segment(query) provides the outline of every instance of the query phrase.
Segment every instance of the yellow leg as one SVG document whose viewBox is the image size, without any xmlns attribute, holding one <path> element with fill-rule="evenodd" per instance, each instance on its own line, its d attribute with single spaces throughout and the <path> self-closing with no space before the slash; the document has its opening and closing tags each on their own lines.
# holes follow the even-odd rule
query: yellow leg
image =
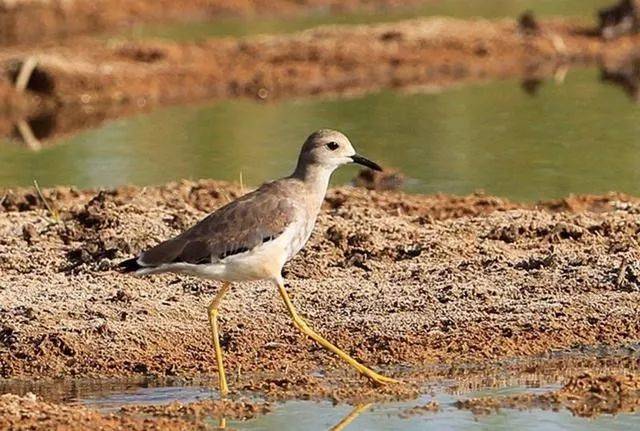
<svg viewBox="0 0 640 431">
<path fill-rule="evenodd" d="M 373 404 L 368 403 L 366 404 L 360 404 L 354 407 L 354 409 L 345 417 L 337 424 L 328 431 L 342 431 L 352 422 L 363 412 L 369 408 Z"/>
<path fill-rule="evenodd" d="M 228 389 L 222 355 L 222 351 L 219 340 L 219 335 L 217 319 L 218 315 L 218 308 L 223 297 L 228 291 L 231 284 L 225 281 L 219 291 L 208 307 L 208 313 L 213 342 L 214 343 L 219 379 L 220 394 L 224 397 L 228 394 Z"/>
<path fill-rule="evenodd" d="M 298 314 L 289 298 L 282 281 L 277 281 L 278 288 L 295 326 L 302 332 L 324 347 L 337 355 L 346 362 L 353 367 L 359 372 L 378 384 L 399 383 L 399 381 L 379 374 L 361 364 L 351 357 L 346 353 L 332 344 L 313 330 L 307 324 Z"/>
</svg>

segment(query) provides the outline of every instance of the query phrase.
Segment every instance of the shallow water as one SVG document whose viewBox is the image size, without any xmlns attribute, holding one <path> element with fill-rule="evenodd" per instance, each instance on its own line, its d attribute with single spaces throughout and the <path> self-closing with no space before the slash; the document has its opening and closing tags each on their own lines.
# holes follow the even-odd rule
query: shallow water
<svg viewBox="0 0 640 431">
<path fill-rule="evenodd" d="M 388 431 L 397 430 L 417 431 L 430 430 L 492 430 L 496 431 L 529 430 L 627 430 L 640 426 L 640 415 L 619 415 L 615 417 L 600 417 L 596 419 L 586 419 L 572 416 L 569 412 L 563 411 L 558 413 L 540 410 L 523 411 L 503 410 L 498 413 L 485 416 L 474 416 L 471 412 L 460 410 L 453 406 L 453 398 L 439 393 L 436 397 L 426 396 L 411 402 L 375 404 L 361 414 L 345 429 L 350 430 Z M 336 426 L 353 408 L 346 406 L 333 406 L 329 403 L 316 403 L 305 401 L 290 401 L 278 407 L 273 413 L 244 422 L 228 422 L 231 426 L 240 430 L 329 430 Z M 418 405 L 423 405 L 433 399 L 437 400 L 441 406 L 441 412 L 420 414 L 404 418 L 399 415 L 402 410 Z"/>
<path fill-rule="evenodd" d="M 640 195 L 640 107 L 620 87 L 600 82 L 600 71 L 592 69 L 570 71 L 562 85 L 551 81 L 526 85 L 530 92 L 524 91 L 521 83 L 514 80 L 458 87 L 441 92 L 419 92 L 386 91 L 348 99 L 328 99 L 314 98 L 267 103 L 242 100 L 224 101 L 198 106 L 164 108 L 144 115 L 118 120 L 64 139 L 58 144 L 33 153 L 17 141 L 0 142 L 0 155 L 3 167 L 0 171 L 0 186 L 30 186 L 36 178 L 42 187 L 64 184 L 82 187 L 103 187 L 129 183 L 147 185 L 183 178 L 212 178 L 238 181 L 241 175 L 246 184 L 255 185 L 272 178 L 288 174 L 293 168 L 301 142 L 310 131 L 322 127 L 331 127 L 346 131 L 360 152 L 385 166 L 398 168 L 408 176 L 406 190 L 413 192 L 466 194 L 477 190 L 518 200 L 528 201 L 560 197 L 572 193 L 603 193 L 613 190 Z M 346 167 L 335 175 L 334 184 L 349 182 L 357 172 L 354 167 Z"/>
<path fill-rule="evenodd" d="M 366 24 L 380 22 L 391 22 L 419 17 L 440 16 L 447 16 L 459 18 L 469 18 L 480 17 L 488 19 L 510 17 L 516 17 L 527 10 L 531 10 L 538 16 L 569 16 L 590 19 L 595 23 L 596 11 L 601 8 L 613 4 L 614 0 L 477 0 L 430 0 L 420 7 L 373 12 L 356 12 L 340 14 L 333 14 L 328 10 L 319 9 L 316 13 L 287 19 L 267 18 L 235 18 L 219 19 L 209 22 L 162 24 L 143 24 L 128 30 L 117 37 L 140 38 L 160 38 L 181 41 L 196 40 L 210 37 L 231 36 L 244 36 L 258 34 L 273 34 L 294 32 L 322 25 L 347 24 Z"/>
<path fill-rule="evenodd" d="M 463 430 L 472 429 L 511 430 L 515 429 L 528 430 L 628 430 L 640 427 L 640 414 L 620 414 L 615 416 L 605 415 L 592 419 L 576 417 L 566 410 L 558 412 L 537 409 L 521 411 L 505 409 L 489 415 L 477 416 L 466 410 L 459 410 L 454 404 L 456 400 L 475 396 L 506 395 L 525 392 L 540 393 L 557 389 L 557 385 L 516 386 L 499 388 L 489 388 L 454 396 L 446 386 L 432 388 L 426 394 L 415 400 L 361 405 L 362 412 L 344 429 L 380 431 L 387 430 Z M 53 390 L 45 385 L 37 386 L 29 385 L 19 388 L 6 386 L 1 389 L 23 394 L 28 390 L 33 390 L 41 397 L 74 404 L 82 404 L 101 411 L 112 412 L 125 405 L 164 404 L 176 401 L 188 403 L 216 396 L 210 388 L 199 386 L 165 386 L 155 387 L 151 382 L 112 382 L 86 381 L 57 388 Z M 330 430 L 351 414 L 359 406 L 335 405 L 327 401 L 321 402 L 293 400 L 275 404 L 271 413 L 245 421 L 227 420 L 227 426 L 232 429 L 243 430 Z M 414 415 L 402 414 L 409 408 L 423 405 L 435 399 L 442 409 L 437 413 L 427 412 Z M 213 423 L 221 418 L 210 418 Z"/>
</svg>

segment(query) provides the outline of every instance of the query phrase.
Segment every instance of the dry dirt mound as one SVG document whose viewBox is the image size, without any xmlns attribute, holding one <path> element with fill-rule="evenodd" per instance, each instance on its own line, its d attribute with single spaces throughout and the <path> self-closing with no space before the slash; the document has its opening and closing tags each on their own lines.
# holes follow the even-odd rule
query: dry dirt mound
<svg viewBox="0 0 640 431">
<path fill-rule="evenodd" d="M 529 355 L 588 345 L 620 345 L 640 339 L 640 269 L 638 265 L 639 201 L 623 195 L 574 198 L 527 207 L 491 197 L 414 196 L 343 188 L 331 191 L 309 244 L 284 270 L 294 303 L 316 328 L 360 360 L 375 366 L 388 367 L 481 360 Z M 133 278 L 111 270 L 118 261 L 179 231 L 240 193 L 236 186 L 211 181 L 174 183 L 166 186 L 83 192 L 61 188 L 43 191 L 57 215 L 56 223 L 33 191 L 22 190 L 6 194 L 0 214 L 0 372 L 5 377 L 150 374 L 183 376 L 215 373 L 213 351 L 209 338 L 205 309 L 216 288 L 215 284 L 174 275 Z M 300 335 L 292 326 L 273 287 L 263 282 L 236 285 L 222 306 L 223 343 L 233 387 L 283 393 L 300 387 L 327 394 L 335 389 L 321 387 L 325 379 L 309 372 L 326 367 L 328 375 L 343 375 L 344 366 Z M 350 372 L 346 382 L 360 382 Z"/>
<path fill-rule="evenodd" d="M 288 16 L 294 14 L 320 12 L 341 12 L 353 10 L 407 7 L 420 2 L 419 0 L 408 1 L 390 0 L 263 0 L 182 0 L 178 2 L 166 0 L 0 0 L 0 45 L 20 43 L 37 43 L 74 35 L 113 31 L 122 27 L 147 22 L 190 21 L 212 19 L 224 16 Z"/>
</svg>

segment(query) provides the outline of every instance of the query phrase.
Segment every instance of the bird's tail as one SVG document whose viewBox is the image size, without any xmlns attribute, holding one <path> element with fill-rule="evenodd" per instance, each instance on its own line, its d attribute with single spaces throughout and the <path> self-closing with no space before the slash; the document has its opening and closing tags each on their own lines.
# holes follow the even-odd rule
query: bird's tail
<svg viewBox="0 0 640 431">
<path fill-rule="evenodd" d="M 133 258 L 132 258 L 122 261 L 118 264 L 118 270 L 123 273 L 129 273 L 138 271 L 138 270 L 143 268 L 143 266 L 139 265 L 138 262 L 138 258 L 137 256 Z"/>
</svg>

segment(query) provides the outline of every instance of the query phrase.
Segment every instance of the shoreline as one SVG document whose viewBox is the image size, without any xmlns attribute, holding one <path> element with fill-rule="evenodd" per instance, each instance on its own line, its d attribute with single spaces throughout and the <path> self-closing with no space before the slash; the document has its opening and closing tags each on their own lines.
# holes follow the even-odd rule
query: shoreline
<svg viewBox="0 0 640 431">
<path fill-rule="evenodd" d="M 354 392 L 337 390 L 321 395 L 292 390 L 287 393 L 274 391 L 265 395 L 258 393 L 232 393 L 229 399 L 217 400 L 214 381 L 186 382 L 180 386 L 152 380 L 139 387 L 147 390 L 173 388 L 180 390 L 211 387 L 210 396 L 204 392 L 195 400 L 155 399 L 152 403 L 126 401 L 106 409 L 98 404 L 82 405 L 77 401 L 87 397 L 97 399 L 118 393 L 118 380 L 106 381 L 107 387 L 101 390 L 82 389 L 82 383 L 72 379 L 57 381 L 54 386 L 31 381 L 21 388 L 13 382 L 0 382 L 4 392 L 0 397 L 0 426 L 8 430 L 46 430 L 63 425 L 68 430 L 114 430 L 151 429 L 174 430 L 210 429 L 212 421 L 222 425 L 227 420 L 250 420 L 286 408 L 287 401 L 305 400 L 317 403 L 328 399 L 334 404 L 348 404 L 356 407 L 351 411 L 357 411 L 365 406 L 382 407 L 391 402 L 402 402 L 402 406 L 389 415 L 404 419 L 414 416 L 437 417 L 445 410 L 469 411 L 475 420 L 506 410 L 537 410 L 559 412 L 568 411 L 574 416 L 591 420 L 610 415 L 632 414 L 640 410 L 640 363 L 638 357 L 626 357 L 624 352 L 604 354 L 596 359 L 590 354 L 515 362 L 508 361 L 468 368 L 461 364 L 431 375 L 414 372 L 404 384 L 417 385 L 416 390 L 402 393 L 360 388 Z M 478 391 L 497 390 L 523 386 L 527 388 L 508 395 L 496 395 L 473 396 Z M 122 380 L 124 394 L 137 387 L 131 380 Z M 431 393 L 431 401 L 425 403 L 416 397 Z M 437 394 L 444 394 L 451 400 L 439 403 Z M 99 383 L 106 385 L 104 380 L 85 380 L 89 385 Z M 60 400 L 52 396 L 51 390 L 60 394 Z M 444 380 L 448 382 L 444 387 L 435 382 Z M 60 387 L 66 381 L 72 389 Z"/>
</svg>

